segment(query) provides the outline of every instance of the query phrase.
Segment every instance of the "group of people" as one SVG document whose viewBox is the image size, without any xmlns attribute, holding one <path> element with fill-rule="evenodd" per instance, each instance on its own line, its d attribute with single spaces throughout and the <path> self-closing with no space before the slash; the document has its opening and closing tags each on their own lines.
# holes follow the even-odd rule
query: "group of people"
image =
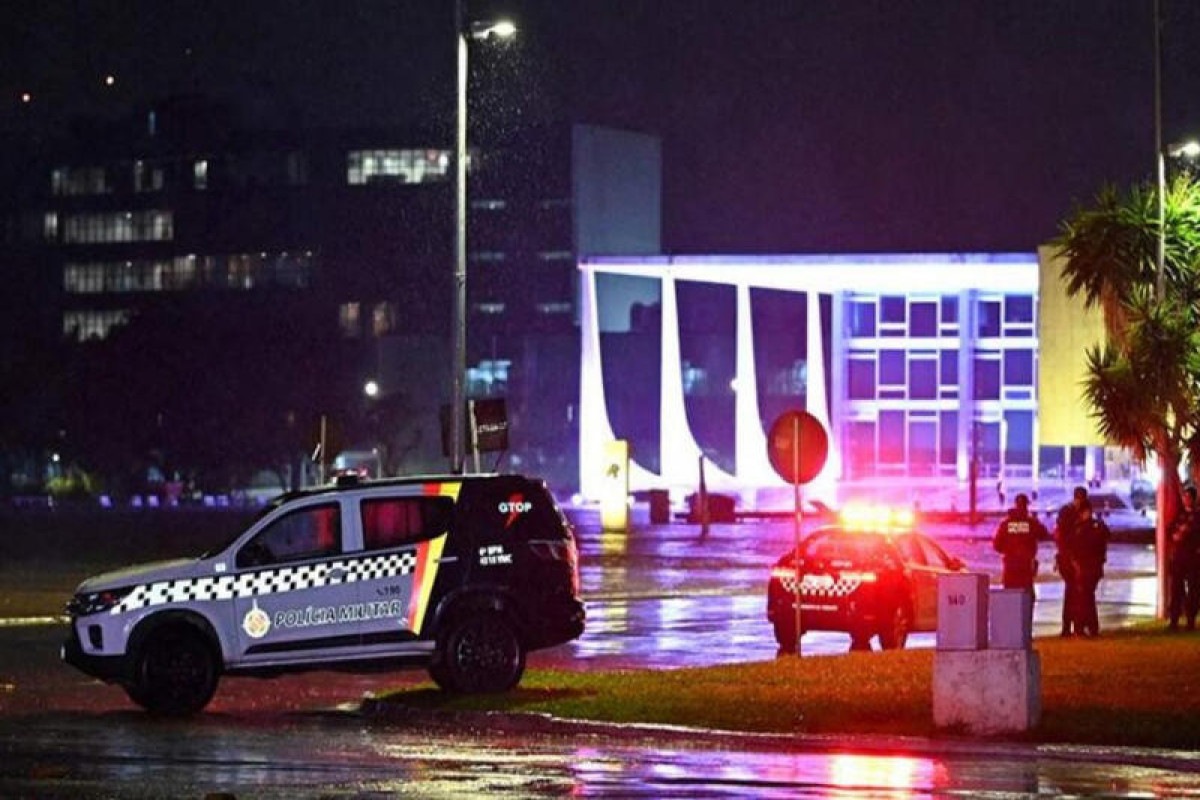
<svg viewBox="0 0 1200 800">
<path fill-rule="evenodd" d="M 1061 509 L 1057 517 L 1053 537 L 1056 546 L 1055 565 L 1064 582 L 1062 636 L 1082 635 L 1090 638 L 1100 634 L 1095 592 L 1103 575 L 1110 532 L 1103 520 L 1094 514 L 1085 487 L 1075 487 L 1072 501 Z M 1003 556 L 1003 585 L 1007 588 L 1020 588 L 1032 592 L 1038 568 L 1037 553 L 1039 541 L 1051 538 L 1045 526 L 1030 512 L 1028 496 L 1019 493 L 1014 500 L 1014 506 L 1001 522 L 993 539 L 993 548 Z M 1200 593 L 1196 593 L 1196 602 L 1200 604 Z"/>
</svg>

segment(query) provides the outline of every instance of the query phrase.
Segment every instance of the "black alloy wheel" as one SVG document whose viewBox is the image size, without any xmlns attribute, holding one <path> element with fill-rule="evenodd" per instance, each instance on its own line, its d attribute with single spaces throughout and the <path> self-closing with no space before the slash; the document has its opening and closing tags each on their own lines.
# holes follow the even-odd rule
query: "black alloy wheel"
<svg viewBox="0 0 1200 800">
<path fill-rule="evenodd" d="M 790 655 L 796 653 L 797 638 L 795 628 L 794 619 L 778 618 L 773 623 L 774 633 L 778 646 L 778 655 Z"/>
<path fill-rule="evenodd" d="M 894 649 L 904 649 L 908 634 L 911 628 L 910 616 L 906 608 L 902 605 L 897 605 L 885 620 L 878 634 L 881 648 L 885 650 Z"/>
<path fill-rule="evenodd" d="M 525 667 L 525 651 L 514 629 L 504 616 L 494 613 L 484 613 L 463 618 L 452 626 L 430 668 L 430 674 L 442 688 L 461 693 L 489 693 L 506 691 L 519 683 Z"/>
<path fill-rule="evenodd" d="M 144 645 L 138 657 L 133 685 L 125 688 L 132 700 L 152 713 L 167 716 L 186 716 L 200 711 L 207 705 L 214 693 L 219 679 L 219 669 L 215 655 L 210 647 L 199 634 L 184 630 L 168 630 L 154 636 Z"/>
</svg>

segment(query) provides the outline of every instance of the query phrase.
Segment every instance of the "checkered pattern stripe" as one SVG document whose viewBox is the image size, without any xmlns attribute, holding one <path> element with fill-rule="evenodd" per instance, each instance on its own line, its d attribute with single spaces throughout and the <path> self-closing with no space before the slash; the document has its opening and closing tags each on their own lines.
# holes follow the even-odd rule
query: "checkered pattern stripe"
<svg viewBox="0 0 1200 800">
<path fill-rule="evenodd" d="M 113 615 L 159 605 L 262 596 L 352 582 L 378 579 L 411 574 L 416 567 L 416 552 L 410 551 L 383 556 L 349 559 L 291 567 L 278 567 L 247 573 L 161 581 L 138 586 L 110 611 Z"/>
<path fill-rule="evenodd" d="M 813 575 L 805 574 L 801 582 L 802 595 L 830 598 L 841 598 L 850 595 L 863 583 L 859 578 L 847 578 L 840 576 L 835 580 L 826 580 L 831 577 L 827 575 Z M 796 580 L 794 576 L 779 578 L 783 589 L 790 594 L 796 594 Z"/>
</svg>

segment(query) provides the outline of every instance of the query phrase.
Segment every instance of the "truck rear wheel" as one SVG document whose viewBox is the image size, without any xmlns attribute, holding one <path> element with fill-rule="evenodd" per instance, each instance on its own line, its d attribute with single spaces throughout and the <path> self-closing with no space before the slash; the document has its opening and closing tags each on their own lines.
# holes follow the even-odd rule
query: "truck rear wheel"
<svg viewBox="0 0 1200 800">
<path fill-rule="evenodd" d="M 462 693 L 486 693 L 506 691 L 516 685 L 522 677 L 525 665 L 525 650 L 512 626 L 504 616 L 495 612 L 462 617 L 450 627 L 445 637 L 438 645 L 429 669 L 432 678 L 444 690 Z"/>
<path fill-rule="evenodd" d="M 173 628 L 156 633 L 144 644 L 136 657 L 133 683 L 126 688 L 127 695 L 136 703 L 152 713 L 165 716 L 185 716 L 200 712 L 208 703 L 214 694 L 219 678 L 219 665 L 211 648 L 199 634 L 183 629 Z"/>
<path fill-rule="evenodd" d="M 899 604 L 884 621 L 878 633 L 881 648 L 885 650 L 894 649 L 904 649 L 911 626 L 911 617 L 906 607 Z"/>
</svg>

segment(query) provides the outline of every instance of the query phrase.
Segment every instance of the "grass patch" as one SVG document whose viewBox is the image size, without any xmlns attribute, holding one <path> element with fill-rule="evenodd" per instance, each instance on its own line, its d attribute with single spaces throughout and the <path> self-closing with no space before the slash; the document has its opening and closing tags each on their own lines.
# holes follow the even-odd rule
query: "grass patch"
<svg viewBox="0 0 1200 800">
<path fill-rule="evenodd" d="M 545 712 L 559 717 L 612 722 L 644 722 L 758 732 L 853 733 L 933 736 L 931 687 L 934 651 L 914 650 L 772 661 L 704 668 L 599 672 L 529 671 L 518 690 L 498 696 L 453 697 L 423 686 L 394 692 L 382 699 L 394 706 L 425 709 Z M 1020 738 L 1031 741 L 1148 746 L 1200 749 L 1200 634 L 1170 634 L 1150 626 L 1116 632 L 1098 640 L 1042 639 L 1036 645 L 1042 659 L 1043 719 L 1038 729 Z"/>
</svg>

